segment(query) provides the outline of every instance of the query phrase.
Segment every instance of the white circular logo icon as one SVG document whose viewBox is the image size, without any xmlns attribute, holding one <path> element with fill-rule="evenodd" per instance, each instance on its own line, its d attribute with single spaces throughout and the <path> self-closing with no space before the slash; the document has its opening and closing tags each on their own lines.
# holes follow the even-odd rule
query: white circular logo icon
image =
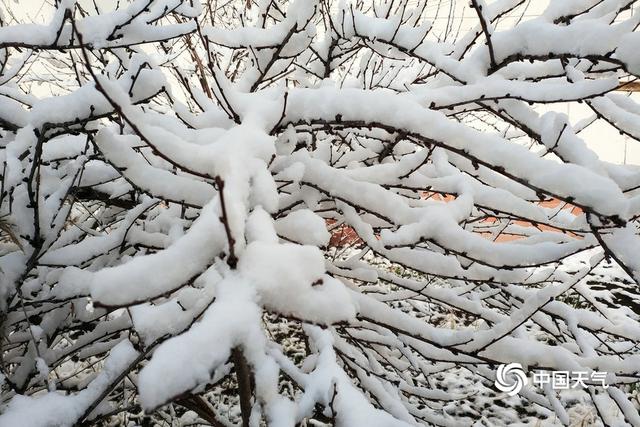
<svg viewBox="0 0 640 427">
<path fill-rule="evenodd" d="M 527 381 L 527 377 L 525 372 L 523 369 L 521 364 L 517 363 L 512 363 L 499 365 L 496 374 L 495 386 L 499 390 L 505 392 L 510 396 L 513 396 L 519 393 Z"/>
</svg>

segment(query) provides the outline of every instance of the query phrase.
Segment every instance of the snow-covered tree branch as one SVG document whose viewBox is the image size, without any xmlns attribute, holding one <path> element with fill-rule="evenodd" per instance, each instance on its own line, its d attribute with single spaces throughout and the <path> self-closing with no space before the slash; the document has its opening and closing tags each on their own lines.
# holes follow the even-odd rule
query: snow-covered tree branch
<svg viewBox="0 0 640 427">
<path fill-rule="evenodd" d="M 0 426 L 141 425 L 343 426 L 504 425 L 517 422 L 640 426 L 640 167 L 602 161 L 583 136 L 596 124 L 611 127 L 634 144 L 640 144 L 640 103 L 625 90 L 640 77 L 640 17 L 635 0 L 553 0 L 538 16 L 529 16 L 526 0 L 473 0 L 462 9 L 475 22 L 468 31 L 453 22 L 437 0 L 137 0 L 105 2 L 57 0 L 44 24 L 20 17 L 19 6 L 0 5 L 0 340 Z M 592 382 L 564 391 L 530 384 L 510 398 L 493 386 L 499 364 L 519 363 L 529 373 L 566 372 L 606 373 L 606 387 Z M 592 116 L 578 122 L 552 107 L 566 103 L 587 105 Z"/>
</svg>

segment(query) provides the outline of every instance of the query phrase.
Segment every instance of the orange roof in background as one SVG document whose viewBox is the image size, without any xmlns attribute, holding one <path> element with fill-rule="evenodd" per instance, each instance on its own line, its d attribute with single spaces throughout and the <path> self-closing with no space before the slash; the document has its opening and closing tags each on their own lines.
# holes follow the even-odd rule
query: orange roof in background
<svg viewBox="0 0 640 427">
<path fill-rule="evenodd" d="M 332 247 L 343 247 L 354 244 L 361 240 L 353 228 L 345 225 L 342 225 L 333 230 L 329 244 Z M 547 225 L 533 223 L 526 221 L 514 221 L 514 224 L 525 227 L 535 227 L 542 231 L 556 231 L 570 234 L 574 237 L 579 238 L 577 235 L 563 231 Z M 423 198 L 445 201 L 451 201 L 456 198 L 452 195 L 443 195 L 439 193 L 425 192 Z M 524 237 L 513 234 L 506 234 L 500 233 L 495 241 L 500 242 L 506 242 L 519 239 Z M 539 201 L 538 205 L 549 208 L 557 208 L 561 203 L 566 203 L 556 199 L 552 199 L 540 202 Z M 582 210 L 575 206 L 568 204 L 562 209 L 568 211 L 576 216 L 581 214 Z M 497 217 L 488 217 L 481 222 L 485 223 L 489 223 L 497 221 Z M 327 220 L 327 225 L 335 224 L 335 220 Z M 489 238 L 490 233 L 478 233 Z"/>
</svg>

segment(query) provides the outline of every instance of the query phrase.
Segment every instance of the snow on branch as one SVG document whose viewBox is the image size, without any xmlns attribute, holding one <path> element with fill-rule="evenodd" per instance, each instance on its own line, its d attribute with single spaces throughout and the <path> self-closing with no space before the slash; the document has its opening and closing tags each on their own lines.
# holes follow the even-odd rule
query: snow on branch
<svg viewBox="0 0 640 427">
<path fill-rule="evenodd" d="M 30 21 L 15 7 L 3 4 L 0 21 L 0 425 L 170 425 L 380 426 L 508 424 L 640 425 L 640 220 L 640 168 L 603 161 L 591 147 L 587 129 L 597 125 L 615 130 L 631 144 L 640 144 L 640 103 L 626 91 L 640 76 L 638 1 L 559 0 L 538 11 L 527 1 L 335 0 L 121 0 L 109 8 L 101 2 L 61 0 Z M 515 394 L 500 388 L 502 374 L 518 365 L 515 379 L 534 378 Z M 578 122 L 553 107 L 582 103 L 592 116 Z M 572 374 L 583 385 L 562 388 L 555 382 L 558 372 Z M 458 12 L 470 22 L 455 22 Z"/>
</svg>

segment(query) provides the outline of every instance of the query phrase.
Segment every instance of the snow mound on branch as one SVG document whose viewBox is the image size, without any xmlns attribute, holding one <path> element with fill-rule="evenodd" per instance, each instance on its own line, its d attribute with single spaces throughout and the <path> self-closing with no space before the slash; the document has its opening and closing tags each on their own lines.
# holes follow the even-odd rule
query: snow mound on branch
<svg viewBox="0 0 640 427">
<path fill-rule="evenodd" d="M 283 218 L 278 219 L 275 223 L 275 227 L 278 234 L 286 238 L 303 244 L 325 246 L 329 243 L 330 238 L 330 234 L 326 229 L 325 221 L 319 216 L 312 211 L 307 209 L 302 209 L 293 212 Z"/>
<path fill-rule="evenodd" d="M 40 427 L 45 426 L 61 426 L 72 425 L 112 383 L 129 364 L 133 362 L 138 354 L 129 341 L 125 340 L 114 347 L 111 351 L 100 374 L 83 390 L 77 394 L 68 396 L 55 392 L 50 392 L 36 396 L 28 396 L 18 395 L 13 398 L 4 412 L 0 417 L 0 426 Z"/>
<path fill-rule="evenodd" d="M 640 76 L 640 55 L 638 52 L 640 45 L 640 33 L 630 33 L 623 36 L 620 40 L 619 46 L 616 50 L 617 57 L 627 65 L 627 70 L 631 73 L 637 76 Z"/>
<path fill-rule="evenodd" d="M 341 282 L 325 274 L 324 257 L 318 247 L 289 244 L 273 244 L 260 241 L 249 243 L 239 262 L 238 267 L 241 274 L 255 285 L 261 299 L 261 303 L 269 309 L 319 323 L 332 323 L 349 320 L 355 318 L 355 310 L 348 291 Z"/>
<path fill-rule="evenodd" d="M 261 310 L 255 303 L 255 295 L 253 289 L 242 279 L 236 275 L 231 275 L 216 287 L 216 301 L 206 310 L 201 321 L 195 324 L 186 332 L 167 341 L 158 347 L 149 363 L 140 373 L 138 384 L 142 406 L 147 409 L 155 408 L 170 399 L 201 384 L 209 382 L 213 372 L 228 359 L 233 348 L 240 345 L 255 347 L 264 343 L 264 336 L 260 327 L 261 321 Z"/>
</svg>

